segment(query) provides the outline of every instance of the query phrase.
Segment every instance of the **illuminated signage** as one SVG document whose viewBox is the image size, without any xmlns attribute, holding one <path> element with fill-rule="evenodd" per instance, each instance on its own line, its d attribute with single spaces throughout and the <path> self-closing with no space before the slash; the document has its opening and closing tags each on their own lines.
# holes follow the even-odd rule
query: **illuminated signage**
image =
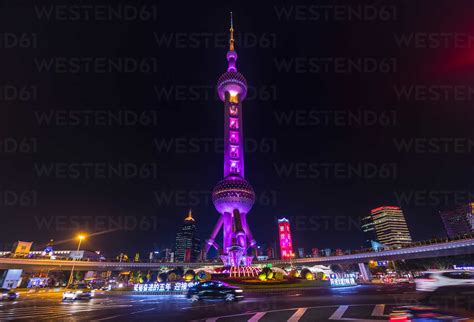
<svg viewBox="0 0 474 322">
<path fill-rule="evenodd" d="M 331 286 L 353 286 L 357 285 L 356 281 L 355 280 L 355 276 L 352 274 L 336 274 L 332 273 L 334 274 L 330 274 L 330 282 Z"/>
<path fill-rule="evenodd" d="M 285 218 L 281 218 L 283 219 L 278 219 L 279 235 L 280 245 L 281 255 L 281 259 L 289 259 L 293 257 L 293 251 L 291 234 L 289 221 Z"/>
<path fill-rule="evenodd" d="M 134 287 L 134 291 L 139 292 L 155 292 L 178 291 L 185 291 L 191 287 L 197 284 L 198 283 L 190 282 L 175 282 L 171 283 L 155 283 L 139 284 L 135 284 Z"/>
<path fill-rule="evenodd" d="M 461 266 L 453 265 L 453 268 L 456 270 L 474 270 L 474 266 Z"/>
</svg>

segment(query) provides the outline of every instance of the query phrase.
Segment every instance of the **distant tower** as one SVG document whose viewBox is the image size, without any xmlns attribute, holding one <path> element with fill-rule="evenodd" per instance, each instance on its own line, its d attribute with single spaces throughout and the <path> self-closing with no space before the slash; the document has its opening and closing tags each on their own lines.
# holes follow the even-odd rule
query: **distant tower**
<svg viewBox="0 0 474 322">
<path fill-rule="evenodd" d="M 244 177 L 244 141 L 243 136 L 242 101 L 246 98 L 247 90 L 247 82 L 244 76 L 238 72 L 236 66 L 237 54 L 234 49 L 234 30 L 231 12 L 231 19 L 229 49 L 226 56 L 228 63 L 227 71 L 220 76 L 217 83 L 217 90 L 219 98 L 224 102 L 224 179 L 215 186 L 212 195 L 214 206 L 221 215 L 211 235 L 206 244 L 206 254 L 211 246 L 216 247 L 225 266 L 251 265 L 253 256 L 247 254 L 250 248 L 256 249 L 256 243 L 247 223 L 247 215 L 255 202 L 255 194 L 252 186 Z M 221 248 L 214 240 L 222 227 L 223 233 L 223 244 Z"/>
<path fill-rule="evenodd" d="M 194 262 L 200 259 L 201 246 L 200 241 L 197 235 L 195 220 L 192 216 L 192 211 L 190 209 L 182 227 L 180 232 L 177 233 L 176 239 L 175 252 L 174 257 L 176 262 Z"/>
<path fill-rule="evenodd" d="M 281 259 L 290 259 L 294 257 L 292 241 L 290 226 L 288 219 L 284 218 L 280 219 L 278 219 L 278 227 L 280 246 L 280 251 Z"/>
</svg>

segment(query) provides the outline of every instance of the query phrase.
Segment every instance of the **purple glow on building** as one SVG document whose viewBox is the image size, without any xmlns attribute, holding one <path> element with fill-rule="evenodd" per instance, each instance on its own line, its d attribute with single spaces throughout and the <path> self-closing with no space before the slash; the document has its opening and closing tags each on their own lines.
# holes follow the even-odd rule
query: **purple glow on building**
<svg viewBox="0 0 474 322">
<path fill-rule="evenodd" d="M 248 254 L 251 249 L 256 250 L 256 243 L 249 228 L 246 217 L 255 202 L 255 194 L 253 188 L 244 177 L 244 154 L 242 124 L 242 102 L 245 98 L 247 93 L 247 82 L 244 76 L 237 71 L 236 62 L 238 56 L 234 49 L 233 25 L 231 21 L 229 48 L 227 55 L 228 66 L 227 71 L 220 76 L 217 83 L 217 90 L 219 97 L 224 103 L 224 179 L 215 186 L 212 195 L 213 202 L 220 216 L 206 245 L 206 254 L 211 246 L 217 249 L 225 266 L 246 266 L 252 263 L 253 256 Z M 214 241 L 222 227 L 223 234 L 223 244 L 222 248 Z"/>
</svg>

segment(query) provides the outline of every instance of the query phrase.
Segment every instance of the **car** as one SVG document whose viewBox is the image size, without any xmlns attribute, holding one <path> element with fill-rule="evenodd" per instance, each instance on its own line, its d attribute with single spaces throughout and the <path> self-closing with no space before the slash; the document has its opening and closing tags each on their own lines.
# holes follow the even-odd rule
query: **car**
<svg viewBox="0 0 474 322">
<path fill-rule="evenodd" d="M 193 286 L 188 289 L 187 298 L 194 302 L 196 301 L 208 299 L 222 299 L 226 301 L 235 301 L 239 300 L 243 298 L 243 290 L 239 288 L 220 281 L 205 281 Z"/>
<path fill-rule="evenodd" d="M 19 296 L 19 294 L 15 292 L 10 289 L 4 288 L 0 288 L 1 300 L 14 300 L 18 298 Z"/>
<path fill-rule="evenodd" d="M 412 279 L 411 281 L 410 278 L 404 277 L 398 277 L 400 278 L 395 278 L 394 281 L 396 284 L 408 284 L 412 283 Z"/>
<path fill-rule="evenodd" d="M 422 292 L 433 292 L 442 287 L 470 286 L 474 286 L 474 271 L 456 270 L 443 270 L 441 271 L 432 271 L 424 272 L 419 278 L 415 279 L 416 286 L 416 290 Z"/>
<path fill-rule="evenodd" d="M 69 287 L 65 289 L 62 299 L 63 301 L 72 300 L 72 301 L 77 300 L 87 299 L 87 300 L 91 299 L 94 295 L 94 290 L 93 290 L 86 285 L 84 284 L 78 284 Z"/>
<path fill-rule="evenodd" d="M 402 306 L 400 307 L 395 307 L 392 311 L 389 317 L 389 322 L 420 321 L 461 321 L 468 320 L 463 317 L 459 316 L 454 316 L 450 313 L 444 312 L 432 307 L 426 306 Z"/>
</svg>

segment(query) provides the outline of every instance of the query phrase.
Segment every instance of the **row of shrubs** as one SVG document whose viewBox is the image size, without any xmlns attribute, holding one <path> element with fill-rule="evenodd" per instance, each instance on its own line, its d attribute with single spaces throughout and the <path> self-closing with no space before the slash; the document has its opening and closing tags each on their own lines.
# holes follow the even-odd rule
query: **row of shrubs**
<svg viewBox="0 0 474 322">
<path fill-rule="evenodd" d="M 316 280 L 314 279 L 320 280 L 324 279 L 324 273 L 320 272 L 314 274 L 308 269 L 304 269 L 299 272 L 296 270 L 291 270 L 287 275 L 289 279 L 293 279 L 300 278 L 308 280 Z M 284 280 L 284 274 L 278 271 L 274 273 L 271 268 L 265 267 L 258 275 L 259 280 L 263 281 L 274 280 Z"/>
<path fill-rule="evenodd" d="M 182 269 L 178 268 L 167 272 L 157 273 L 149 273 L 145 275 L 139 272 L 132 278 L 133 283 L 142 283 L 165 282 L 172 282 L 184 280 L 188 282 L 195 281 L 205 281 L 211 279 L 211 274 L 204 271 L 200 271 L 196 272 L 193 270 L 189 270 L 185 271 Z"/>
<path fill-rule="evenodd" d="M 211 274 L 205 271 L 200 271 L 196 272 L 193 270 L 185 270 L 178 268 L 177 269 L 166 272 L 159 273 L 157 276 L 149 274 L 145 276 L 140 274 L 138 280 L 140 283 L 153 282 L 172 282 L 184 280 L 188 282 L 195 281 L 200 281 L 198 282 L 206 281 L 211 279 Z M 313 274 L 309 269 L 304 269 L 300 272 L 296 270 L 291 270 L 286 276 L 287 279 L 295 279 L 299 278 L 309 280 L 320 280 L 324 279 L 324 274 L 322 273 Z M 285 274 L 280 271 L 274 271 L 269 267 L 264 267 L 258 275 L 258 279 L 262 281 L 281 281 L 285 279 Z"/>
<path fill-rule="evenodd" d="M 188 282 L 195 281 L 206 281 L 211 279 L 211 275 L 207 272 L 203 271 L 198 271 L 197 273 L 193 270 L 188 270 L 182 274 L 178 273 L 180 272 L 172 271 L 165 273 L 160 273 L 158 276 L 157 281 L 160 282 L 171 282 L 175 281 L 184 280 L 183 279 Z"/>
<path fill-rule="evenodd" d="M 258 279 L 262 281 L 273 280 L 283 280 L 284 278 L 284 274 L 281 272 L 273 272 L 271 268 L 267 267 L 266 267 L 262 269 L 258 276 Z"/>
</svg>

